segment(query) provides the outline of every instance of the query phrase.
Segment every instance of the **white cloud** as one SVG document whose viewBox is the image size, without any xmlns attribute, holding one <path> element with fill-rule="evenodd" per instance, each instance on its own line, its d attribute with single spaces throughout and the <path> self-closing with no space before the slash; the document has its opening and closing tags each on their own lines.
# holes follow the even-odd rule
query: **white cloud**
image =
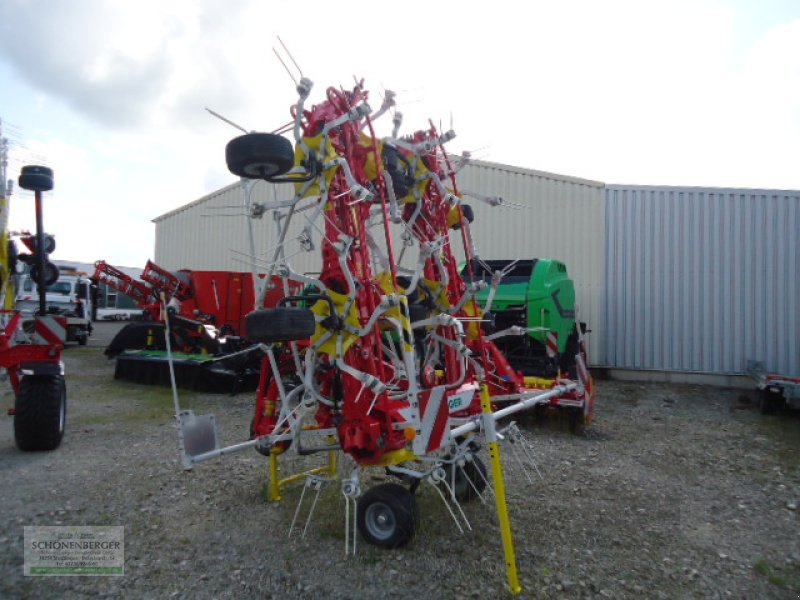
<svg viewBox="0 0 800 600">
<path fill-rule="evenodd" d="M 517 3 L 499 0 L 490 4 L 410 2 L 392 6 L 362 1 L 336 6 L 321 2 L 192 1 L 117 3 L 99 1 L 7 0 L 0 5 L 2 58 L 34 91 L 17 82 L 9 106 L 26 115 L 25 134 L 57 170 L 54 197 L 54 224 L 70 226 L 58 239 L 75 236 L 73 259 L 124 261 L 135 267 L 153 252 L 152 226 L 149 220 L 234 180 L 224 167 L 224 146 L 239 132 L 203 111 L 208 106 L 248 129 L 270 130 L 289 121 L 289 107 L 296 99 L 293 82 L 271 50 L 277 48 L 292 71 L 296 70 L 276 39 L 280 35 L 307 76 L 315 81 L 311 102 L 322 101 L 327 86 L 351 85 L 354 75 L 365 78 L 376 109 L 384 86 L 398 91 L 399 108 L 405 115 L 404 133 L 426 127 L 428 117 L 448 128 L 451 112 L 457 134 L 451 151 L 478 150 L 480 158 L 610 182 L 800 188 L 796 142 L 800 133 L 800 21 L 778 20 L 760 31 L 741 31 L 752 20 L 737 0 L 679 0 L 661 4 L 628 0 Z M 105 220 L 101 226 L 85 227 L 89 216 Z M 391 125 L 386 117 L 376 127 L 384 135 Z M 4 114 L 13 123 L 22 117 Z"/>
</svg>

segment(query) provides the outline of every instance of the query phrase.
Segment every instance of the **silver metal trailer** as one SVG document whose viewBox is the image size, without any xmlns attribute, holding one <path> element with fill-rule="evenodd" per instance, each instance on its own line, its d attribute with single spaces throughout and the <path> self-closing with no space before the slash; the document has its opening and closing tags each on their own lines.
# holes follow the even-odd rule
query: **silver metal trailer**
<svg viewBox="0 0 800 600">
<path fill-rule="evenodd" d="M 800 378 L 790 377 L 779 374 L 767 372 L 764 363 L 760 361 L 748 360 L 747 365 L 747 374 L 755 381 L 757 389 L 761 392 L 759 399 L 759 408 L 762 414 L 773 414 L 784 408 L 800 409 Z"/>
</svg>

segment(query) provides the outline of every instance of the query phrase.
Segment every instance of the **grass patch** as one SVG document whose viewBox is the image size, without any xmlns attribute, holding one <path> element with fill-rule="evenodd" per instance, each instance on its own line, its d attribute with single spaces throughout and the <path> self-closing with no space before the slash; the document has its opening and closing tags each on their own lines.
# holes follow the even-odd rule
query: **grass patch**
<svg viewBox="0 0 800 600">
<path fill-rule="evenodd" d="M 756 574 L 766 579 L 772 585 L 795 592 L 800 592 L 800 567 L 796 566 L 784 565 L 778 566 L 772 565 L 764 559 L 761 559 L 753 565 L 753 569 Z"/>
<path fill-rule="evenodd" d="M 80 398 L 80 403 L 93 402 L 95 406 L 89 415 L 73 414 L 70 421 L 85 425 L 162 421 L 167 421 L 175 414 L 171 388 L 158 386 L 129 385 L 117 385 L 101 386 Z M 181 390 L 179 396 L 181 409 L 194 409 L 195 394 Z M 99 412 L 96 405 L 102 402 L 108 406 Z M 107 405 L 113 402 L 113 406 Z"/>
<path fill-rule="evenodd" d="M 800 444 L 800 431 L 798 415 L 793 413 L 787 413 L 764 418 L 760 421 L 759 432 L 779 445 L 772 452 L 782 468 L 792 471 L 800 471 L 800 453 L 796 452 Z"/>
</svg>

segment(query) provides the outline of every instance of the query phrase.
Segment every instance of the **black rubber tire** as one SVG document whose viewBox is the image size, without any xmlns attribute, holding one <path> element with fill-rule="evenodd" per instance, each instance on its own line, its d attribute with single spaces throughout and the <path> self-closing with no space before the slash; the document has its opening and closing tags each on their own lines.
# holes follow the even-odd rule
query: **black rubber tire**
<svg viewBox="0 0 800 600">
<path fill-rule="evenodd" d="M 15 404 L 14 433 L 17 446 L 21 451 L 48 451 L 56 449 L 62 441 L 66 419 L 67 399 L 64 378 L 59 375 L 49 375 L 45 376 L 27 375 L 21 380 Z"/>
<path fill-rule="evenodd" d="M 772 392 L 768 389 L 763 389 L 759 397 L 759 410 L 761 414 L 766 415 L 776 414 L 779 411 L 783 404 L 783 398 L 781 394 Z"/>
<path fill-rule="evenodd" d="M 44 250 L 45 254 L 51 254 L 55 251 L 56 247 L 56 241 L 54 235 L 44 235 Z M 34 238 L 34 243 L 33 243 L 35 251 L 38 251 L 37 238 Z"/>
<path fill-rule="evenodd" d="M 18 252 L 16 244 L 13 240 L 9 240 L 7 246 L 8 266 L 8 273 L 12 276 L 17 274 L 18 260 Z"/>
<path fill-rule="evenodd" d="M 226 145 L 226 162 L 230 171 L 237 176 L 250 179 L 268 179 L 279 176 L 290 170 L 294 164 L 294 150 L 290 141 L 280 135 L 267 133 L 249 133 L 233 139 Z"/>
<path fill-rule="evenodd" d="M 80 346 L 86 346 L 88 342 L 88 334 L 84 335 L 82 335 L 77 338 L 77 341 Z"/>
<path fill-rule="evenodd" d="M 465 464 L 463 468 L 452 465 L 445 466 L 447 484 L 454 487 L 454 494 L 457 500 L 461 503 L 469 502 L 474 500 L 479 497 L 479 493 L 483 492 L 487 484 L 487 470 L 485 465 L 477 456 L 473 456 L 473 460 Z M 453 486 L 453 469 L 455 469 L 455 480 Z M 471 480 L 473 485 L 469 485 Z"/>
<path fill-rule="evenodd" d="M 580 350 L 579 338 L 576 330 L 573 330 L 569 337 L 568 337 L 564 352 L 560 356 L 560 368 L 563 374 L 567 374 L 571 379 L 577 379 L 576 356 Z"/>
<path fill-rule="evenodd" d="M 53 285 L 58 279 L 60 273 L 58 268 L 53 262 L 46 261 L 45 264 L 44 273 L 45 277 L 44 282 L 46 286 Z M 38 284 L 39 272 L 39 263 L 34 263 L 30 269 L 30 275 L 31 279 Z"/>
<path fill-rule="evenodd" d="M 407 489 L 401 485 L 394 483 L 384 483 L 371 488 L 358 500 L 357 509 L 357 526 L 360 533 L 366 542 L 378 546 L 391 549 L 404 546 L 413 540 L 418 526 L 418 513 L 415 496 Z"/>
<path fill-rule="evenodd" d="M 417 303 L 413 303 L 408 305 L 409 311 L 409 318 L 412 323 L 423 320 L 428 318 L 430 312 L 428 308 L 422 304 Z"/>
<path fill-rule="evenodd" d="M 314 314 L 310 309 L 295 307 L 278 307 L 253 311 L 246 316 L 246 338 L 253 342 L 269 343 L 307 339 L 315 332 L 315 321 Z"/>
<path fill-rule="evenodd" d="M 27 190 L 43 192 L 52 190 L 54 186 L 53 170 L 44 166 L 29 165 L 22 167 L 20 175 L 18 179 L 18 183 L 20 187 Z"/>
<path fill-rule="evenodd" d="M 571 407 L 566 408 L 568 412 L 568 421 L 570 433 L 575 435 L 582 436 L 585 434 L 585 418 L 583 408 Z"/>
<path fill-rule="evenodd" d="M 467 222 L 471 224 L 474 220 L 474 211 L 470 204 L 461 204 L 461 212 L 463 217 Z M 452 229 L 457 230 L 461 229 L 461 222 L 459 221 L 452 226 Z"/>
</svg>

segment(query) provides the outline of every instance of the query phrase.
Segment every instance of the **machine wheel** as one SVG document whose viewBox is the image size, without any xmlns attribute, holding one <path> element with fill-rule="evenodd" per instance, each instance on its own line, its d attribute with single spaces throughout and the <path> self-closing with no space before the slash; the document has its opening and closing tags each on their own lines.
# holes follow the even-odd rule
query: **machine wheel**
<svg viewBox="0 0 800 600">
<path fill-rule="evenodd" d="M 569 428 L 570 433 L 577 435 L 585 435 L 585 420 L 583 408 L 567 407 Z"/>
<path fill-rule="evenodd" d="M 58 280 L 59 274 L 59 270 L 57 266 L 51 262 L 46 261 L 44 271 L 44 282 L 47 287 L 53 284 Z M 39 277 L 39 263 L 34 263 L 30 269 L 30 274 L 31 280 L 38 283 Z"/>
<path fill-rule="evenodd" d="M 279 176 L 290 170 L 294 164 L 294 150 L 289 140 L 277 134 L 263 133 L 249 133 L 233 139 L 226 145 L 226 160 L 229 170 L 234 174 L 244 178 L 255 179 L 267 179 Z"/>
<path fill-rule="evenodd" d="M 21 380 L 16 399 L 14 425 L 15 440 L 19 449 L 25 451 L 48 451 L 58 447 L 63 437 L 66 417 L 66 386 L 62 376 L 42 376 L 28 375 Z"/>
<path fill-rule="evenodd" d="M 357 519 L 358 529 L 362 536 L 368 543 L 387 548 L 397 548 L 405 545 L 413 539 L 418 523 L 418 514 L 415 497 L 409 490 L 399 484 L 391 483 L 384 483 L 370 489 L 358 500 L 357 509 Z"/>
<path fill-rule="evenodd" d="M 760 413 L 765 415 L 777 413 L 781 407 L 783 402 L 783 398 L 780 394 L 772 392 L 768 389 L 763 389 L 759 397 L 759 407 Z"/>
<path fill-rule="evenodd" d="M 56 242 L 54 236 L 45 234 L 44 237 L 44 254 L 51 254 L 55 251 L 56 247 Z M 34 247 L 38 253 L 38 238 L 34 238 Z"/>
<path fill-rule="evenodd" d="M 9 240 L 7 246 L 7 253 L 8 273 L 11 275 L 16 275 L 18 266 L 19 257 L 17 247 L 13 240 Z"/>
<path fill-rule="evenodd" d="M 568 337 L 564 352 L 560 355 L 560 368 L 562 372 L 567 374 L 572 379 L 577 379 L 576 356 L 580 349 L 579 339 L 576 331 L 573 331 Z"/>
<path fill-rule="evenodd" d="M 430 312 L 428 308 L 422 304 L 416 303 L 412 303 L 408 305 L 409 311 L 409 318 L 412 323 L 414 322 L 423 320 L 427 318 Z"/>
<path fill-rule="evenodd" d="M 54 186 L 54 179 L 52 169 L 42 166 L 29 165 L 22 167 L 18 182 L 20 187 L 27 190 L 43 192 L 52 190 Z"/>
<path fill-rule="evenodd" d="M 454 485 L 454 492 L 456 499 L 460 502 L 469 502 L 479 497 L 479 493 L 483 492 L 487 484 L 487 470 L 485 465 L 477 456 L 473 456 L 473 460 L 465 464 L 463 468 L 448 464 L 445 468 L 447 485 Z M 455 469 L 455 479 L 453 483 L 453 469 Z"/>
<path fill-rule="evenodd" d="M 88 334 L 86 334 L 78 337 L 77 336 L 77 341 L 80 346 L 86 346 L 88 342 Z"/>
<path fill-rule="evenodd" d="M 294 307 L 278 307 L 253 311 L 246 316 L 246 336 L 248 340 L 255 342 L 270 343 L 305 339 L 313 335 L 316 326 L 314 314 L 310 309 Z"/>
</svg>

